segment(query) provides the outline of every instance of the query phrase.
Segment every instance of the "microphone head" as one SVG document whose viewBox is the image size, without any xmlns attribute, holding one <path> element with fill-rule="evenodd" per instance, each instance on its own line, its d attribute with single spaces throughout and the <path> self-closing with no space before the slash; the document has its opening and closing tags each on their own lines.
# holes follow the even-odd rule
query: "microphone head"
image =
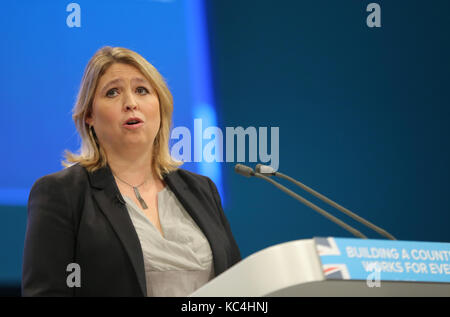
<svg viewBox="0 0 450 317">
<path fill-rule="evenodd" d="M 253 169 L 247 166 L 240 164 L 236 164 L 235 167 L 235 172 L 246 177 L 249 177 L 254 176 L 254 172 Z"/>
<path fill-rule="evenodd" d="M 255 170 L 257 173 L 264 174 L 269 174 L 273 175 L 275 174 L 275 170 L 270 166 L 267 165 L 257 164 L 255 168 Z"/>
</svg>

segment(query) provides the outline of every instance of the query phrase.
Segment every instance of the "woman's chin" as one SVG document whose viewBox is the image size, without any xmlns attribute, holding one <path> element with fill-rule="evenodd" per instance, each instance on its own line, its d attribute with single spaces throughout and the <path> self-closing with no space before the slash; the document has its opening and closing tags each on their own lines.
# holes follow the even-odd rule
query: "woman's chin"
<svg viewBox="0 0 450 317">
<path fill-rule="evenodd" d="M 142 146 L 143 148 L 151 146 L 152 142 L 147 138 L 136 136 L 131 136 L 126 138 L 121 142 L 123 146 L 129 148 L 127 147 L 138 146 Z"/>
</svg>

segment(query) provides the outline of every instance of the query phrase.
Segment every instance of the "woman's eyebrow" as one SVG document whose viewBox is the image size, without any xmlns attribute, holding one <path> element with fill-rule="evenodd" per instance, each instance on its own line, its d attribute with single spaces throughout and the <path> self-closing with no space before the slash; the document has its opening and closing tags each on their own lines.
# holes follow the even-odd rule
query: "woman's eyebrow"
<svg viewBox="0 0 450 317">
<path fill-rule="evenodd" d="M 102 88 L 101 93 L 103 94 L 106 89 L 110 86 L 124 81 L 120 78 L 115 78 L 117 79 L 114 79 L 109 82 Z M 147 80 L 143 78 L 139 77 L 135 77 L 130 80 L 133 82 L 137 82 L 142 83 L 149 84 Z"/>
</svg>

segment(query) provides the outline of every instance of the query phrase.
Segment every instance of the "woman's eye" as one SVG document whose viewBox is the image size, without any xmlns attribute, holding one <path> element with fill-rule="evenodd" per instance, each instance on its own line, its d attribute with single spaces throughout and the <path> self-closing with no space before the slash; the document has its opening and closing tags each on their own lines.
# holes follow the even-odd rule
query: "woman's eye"
<svg viewBox="0 0 450 317">
<path fill-rule="evenodd" d="M 112 88 L 114 89 L 110 89 L 106 94 L 107 97 L 113 97 L 117 96 L 118 92 L 118 89 L 116 88 Z M 149 93 L 148 89 L 147 89 L 144 87 L 137 87 L 136 90 L 138 94 L 144 95 Z"/>
<path fill-rule="evenodd" d="M 113 97 L 117 95 L 112 93 L 117 92 L 117 89 L 115 88 L 111 89 L 106 93 L 107 98 L 108 97 Z"/>
<path fill-rule="evenodd" d="M 138 93 L 142 94 L 144 93 L 146 94 L 150 92 L 144 87 L 138 87 L 137 89 Z"/>
</svg>

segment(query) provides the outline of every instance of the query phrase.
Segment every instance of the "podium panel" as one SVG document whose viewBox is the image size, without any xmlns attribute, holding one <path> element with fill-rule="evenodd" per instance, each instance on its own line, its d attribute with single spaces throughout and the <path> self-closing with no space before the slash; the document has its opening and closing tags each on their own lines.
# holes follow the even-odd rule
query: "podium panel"
<svg viewBox="0 0 450 317">
<path fill-rule="evenodd" d="M 288 242 L 272 246 L 251 255 L 218 276 L 190 295 L 194 297 L 261 297 L 268 296 L 272 297 L 283 296 L 289 297 L 304 296 L 431 296 L 450 296 L 450 283 L 446 281 L 450 276 L 446 271 L 450 266 L 450 258 L 445 256 L 447 251 L 450 256 L 450 244 L 432 244 L 434 253 L 421 252 L 423 249 L 413 249 L 412 253 L 422 256 L 426 254 L 437 254 L 439 248 L 441 255 L 431 266 L 432 270 L 436 267 L 437 272 L 428 270 L 429 276 L 417 274 L 417 278 L 422 281 L 413 281 L 408 268 L 417 262 L 407 262 L 409 266 L 404 270 L 397 251 L 412 252 L 405 248 L 413 242 L 328 238 L 315 238 Z M 381 267 L 387 272 L 390 267 L 397 268 L 397 275 L 378 271 L 376 266 L 368 267 L 364 260 L 364 256 L 374 258 L 374 253 L 360 252 L 358 257 L 348 249 L 345 255 L 346 250 L 339 250 L 335 240 L 347 242 L 381 244 L 387 247 L 379 250 L 391 250 L 393 254 L 397 256 L 397 262 Z M 364 263 L 364 267 L 367 271 L 364 277 L 356 269 L 352 269 L 352 264 L 346 265 L 344 256 L 350 256 L 350 260 Z M 328 260 L 325 256 L 336 255 L 341 263 L 332 265 L 321 263 Z M 326 241 L 330 241 L 330 245 L 334 245 L 334 250 L 327 249 Z M 336 275 L 340 265 L 346 268 Z M 392 280 L 383 280 L 382 276 L 386 276 Z M 377 249 L 366 249 L 373 252 Z M 359 251 L 367 250 L 360 247 Z M 423 243 L 429 247 L 430 243 Z M 390 263 L 386 261 L 378 263 Z M 351 277 L 356 274 L 356 278 Z"/>
</svg>

